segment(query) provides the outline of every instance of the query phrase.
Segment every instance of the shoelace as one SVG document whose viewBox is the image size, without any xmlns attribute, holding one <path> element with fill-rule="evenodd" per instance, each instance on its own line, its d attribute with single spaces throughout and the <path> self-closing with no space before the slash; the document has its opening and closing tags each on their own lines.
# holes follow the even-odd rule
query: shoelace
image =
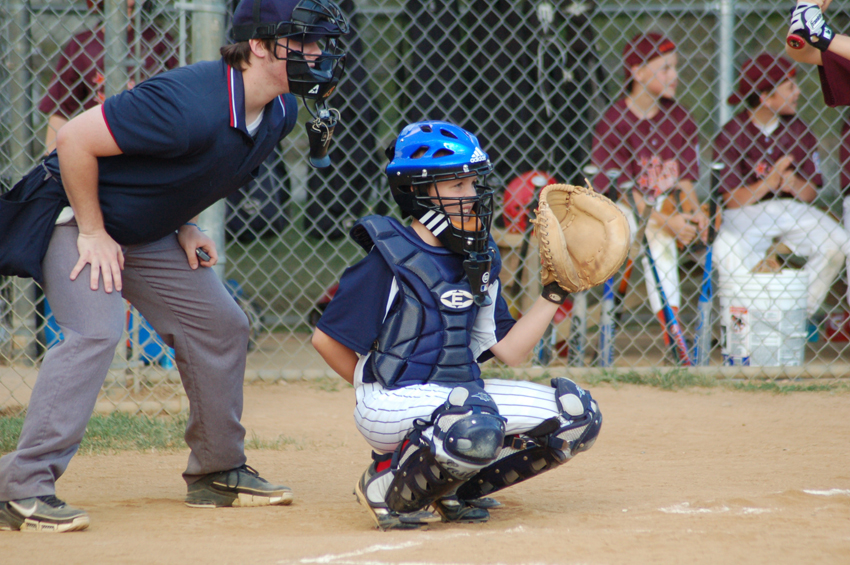
<svg viewBox="0 0 850 565">
<path fill-rule="evenodd" d="M 54 495 L 48 495 L 44 496 L 39 496 L 35 498 L 50 506 L 54 508 L 61 508 L 67 505 L 65 502 L 59 499 Z"/>
<path fill-rule="evenodd" d="M 236 488 L 239 486 L 241 473 L 245 473 L 251 475 L 260 481 L 267 482 L 259 476 L 259 472 L 245 463 L 241 466 L 228 471 L 225 480 L 228 488 Z M 231 477 L 235 477 L 235 484 L 231 484 Z"/>
</svg>

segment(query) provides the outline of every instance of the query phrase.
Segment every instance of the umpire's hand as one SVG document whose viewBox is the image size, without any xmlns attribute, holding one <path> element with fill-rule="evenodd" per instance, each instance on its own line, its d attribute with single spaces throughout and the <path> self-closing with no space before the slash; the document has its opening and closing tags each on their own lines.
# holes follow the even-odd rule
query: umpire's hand
<svg viewBox="0 0 850 565">
<path fill-rule="evenodd" d="M 97 290 L 99 278 L 102 273 L 104 284 L 104 289 L 107 293 L 111 293 L 114 285 L 115 290 L 120 292 L 122 288 L 121 272 L 124 266 L 124 256 L 121 248 L 103 228 L 90 233 L 80 232 L 77 241 L 77 247 L 80 256 L 71 273 L 70 279 L 74 281 L 87 264 L 91 264 L 90 283 L 91 290 Z"/>
<path fill-rule="evenodd" d="M 199 265 L 205 267 L 211 267 L 217 263 L 218 256 L 216 247 L 212 239 L 202 233 L 195 224 L 187 224 L 182 226 L 178 231 L 178 242 L 186 254 L 189 265 L 193 270 L 198 268 Z M 200 248 L 204 250 L 209 256 L 210 260 L 199 260 L 196 250 Z"/>
</svg>

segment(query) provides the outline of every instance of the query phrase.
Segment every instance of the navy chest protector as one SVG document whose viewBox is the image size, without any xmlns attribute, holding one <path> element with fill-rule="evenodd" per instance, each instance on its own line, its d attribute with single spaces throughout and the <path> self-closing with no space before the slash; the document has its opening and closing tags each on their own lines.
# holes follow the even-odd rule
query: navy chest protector
<svg viewBox="0 0 850 565">
<path fill-rule="evenodd" d="M 373 345 L 364 379 L 368 380 L 368 372 L 387 389 L 430 382 L 457 383 L 476 381 L 480 376 L 480 369 L 470 347 L 472 330 L 479 308 L 474 303 L 469 283 L 460 267 L 452 268 L 452 261 L 441 261 L 409 239 L 405 228 L 396 220 L 380 216 L 369 216 L 358 221 L 352 231 L 352 237 L 368 251 L 376 247 L 392 271 L 399 288 L 399 292 L 383 323 L 379 336 Z M 489 279 L 494 280 L 498 273 L 498 260 L 494 260 Z M 457 255 L 458 265 L 463 259 Z"/>
</svg>

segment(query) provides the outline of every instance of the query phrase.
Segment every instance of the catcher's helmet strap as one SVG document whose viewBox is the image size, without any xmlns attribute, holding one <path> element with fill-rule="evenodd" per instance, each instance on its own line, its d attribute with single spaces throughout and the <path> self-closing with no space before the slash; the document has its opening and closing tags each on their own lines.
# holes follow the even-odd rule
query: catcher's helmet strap
<svg viewBox="0 0 850 565">
<path fill-rule="evenodd" d="M 479 253 L 471 252 L 463 264 L 464 271 L 469 281 L 475 304 L 481 307 L 492 305 L 492 299 L 490 295 L 490 285 L 491 269 L 493 258 L 492 253 Z"/>
</svg>

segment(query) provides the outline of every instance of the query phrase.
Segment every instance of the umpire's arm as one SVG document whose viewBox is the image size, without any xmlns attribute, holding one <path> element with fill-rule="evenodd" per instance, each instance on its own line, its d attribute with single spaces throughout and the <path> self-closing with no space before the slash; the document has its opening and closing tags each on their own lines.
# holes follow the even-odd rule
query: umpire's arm
<svg viewBox="0 0 850 565">
<path fill-rule="evenodd" d="M 61 178 L 79 228 L 78 249 L 80 256 L 70 275 L 71 280 L 75 280 L 86 264 L 91 264 L 90 288 L 97 291 L 99 275 L 103 274 L 104 290 L 109 293 L 114 289 L 120 291 L 122 287 L 121 276 L 124 260 L 121 248 L 106 232 L 98 196 L 98 157 L 114 156 L 122 153 L 109 130 L 102 112 L 102 107 L 98 106 L 81 114 L 64 125 L 57 134 L 57 152 L 59 160 Z"/>
</svg>

